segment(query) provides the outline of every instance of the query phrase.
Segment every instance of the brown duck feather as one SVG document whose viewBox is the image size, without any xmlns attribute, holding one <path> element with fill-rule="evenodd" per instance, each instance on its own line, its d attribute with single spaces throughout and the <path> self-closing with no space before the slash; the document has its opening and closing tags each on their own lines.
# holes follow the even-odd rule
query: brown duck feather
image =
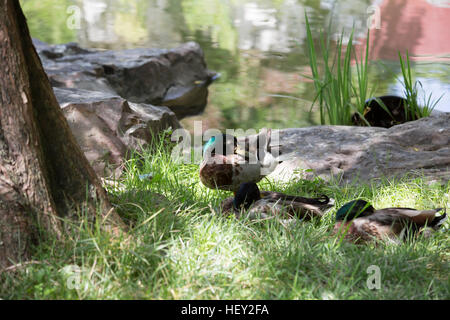
<svg viewBox="0 0 450 320">
<path fill-rule="evenodd" d="M 261 199 L 252 204 L 248 212 L 248 216 L 251 218 L 255 218 L 259 216 L 261 218 L 266 218 L 270 216 L 282 216 L 285 218 L 291 218 L 295 216 L 302 219 L 308 220 L 313 216 L 322 217 L 325 211 L 333 206 L 334 200 L 324 195 L 318 198 L 308 198 L 299 196 L 287 195 L 282 193 L 269 191 L 261 191 Z M 230 197 L 221 202 L 221 212 L 225 214 L 233 213 L 238 217 L 240 216 L 241 212 L 234 207 L 234 197 Z"/>
</svg>

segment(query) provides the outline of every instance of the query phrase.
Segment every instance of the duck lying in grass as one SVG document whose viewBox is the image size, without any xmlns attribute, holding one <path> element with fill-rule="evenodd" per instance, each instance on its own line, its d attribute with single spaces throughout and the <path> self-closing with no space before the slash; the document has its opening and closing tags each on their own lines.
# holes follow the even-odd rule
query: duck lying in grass
<svg viewBox="0 0 450 320">
<path fill-rule="evenodd" d="M 347 239 L 357 242 L 361 242 L 378 239 L 388 239 L 396 241 L 401 238 L 410 234 L 414 234 L 423 230 L 425 226 L 429 227 L 436 230 L 443 224 L 447 217 L 445 212 L 439 216 L 435 214 L 443 209 L 442 208 L 427 210 L 419 210 L 407 208 L 387 208 L 377 210 L 366 201 L 359 199 L 347 203 L 338 210 L 336 214 L 336 222 L 334 228 L 334 232 L 340 234 L 344 233 Z"/>
<path fill-rule="evenodd" d="M 325 211 L 333 206 L 334 200 L 324 195 L 319 198 L 307 198 L 299 196 L 287 195 L 282 193 L 269 191 L 260 191 L 256 183 L 250 182 L 241 184 L 234 197 L 228 198 L 223 201 L 221 205 L 222 213 L 234 213 L 236 217 L 240 217 L 242 212 L 246 211 L 248 219 L 254 219 L 258 218 L 262 219 L 277 216 L 283 219 L 289 219 L 294 217 L 294 216 L 305 220 L 309 220 L 313 217 L 322 217 Z"/>
<path fill-rule="evenodd" d="M 200 169 L 199 174 L 201 182 L 208 188 L 225 190 L 236 192 L 242 182 L 258 182 L 268 173 L 262 168 L 270 168 L 276 166 L 278 160 L 271 156 L 271 150 L 269 146 L 271 139 L 271 129 L 262 132 L 258 137 L 256 150 L 249 151 L 250 145 L 249 140 L 245 139 L 245 149 L 241 151 L 238 147 L 238 141 L 236 137 L 226 134 L 217 137 L 213 136 L 204 146 L 203 151 L 204 157 Z"/>
</svg>

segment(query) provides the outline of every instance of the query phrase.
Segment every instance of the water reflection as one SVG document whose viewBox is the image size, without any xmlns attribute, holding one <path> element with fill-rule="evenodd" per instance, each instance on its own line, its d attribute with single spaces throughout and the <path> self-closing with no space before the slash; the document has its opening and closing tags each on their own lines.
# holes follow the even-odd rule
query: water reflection
<svg viewBox="0 0 450 320">
<path fill-rule="evenodd" d="M 372 0 L 344 1 L 322 0 L 264 0 L 260 1 L 202 0 L 137 0 L 133 1 L 119 0 L 21 0 L 33 36 L 52 43 L 77 41 L 83 46 L 91 48 L 118 49 L 137 47 L 174 47 L 183 42 L 193 40 L 199 42 L 204 50 L 208 67 L 221 73 L 221 79 L 210 87 L 209 103 L 205 113 L 198 117 L 183 119 L 185 127 L 192 127 L 193 120 L 204 120 L 204 127 L 260 128 L 266 126 L 275 128 L 305 126 L 318 123 L 318 115 L 309 113 L 314 94 L 313 83 L 302 75 L 309 74 L 309 63 L 306 55 L 304 13 L 307 12 L 314 31 L 326 28 L 332 15 L 332 29 L 338 34 L 344 27 L 348 32 L 354 24 L 359 43 L 364 44 L 370 5 L 380 6 L 381 29 L 372 29 L 370 34 L 371 40 L 372 58 L 381 60 L 385 67 L 375 64 L 369 75 L 379 94 L 401 93 L 396 77 L 401 74 L 397 60 L 397 50 L 408 51 L 416 60 L 413 65 L 417 76 L 433 93 L 433 97 L 438 97 L 444 92 L 448 92 L 450 80 L 450 42 L 446 33 L 449 28 L 450 7 L 449 1 L 439 0 Z M 69 30 L 64 22 L 67 17 L 66 7 L 75 3 L 82 9 L 81 30 Z M 449 97 L 442 99 L 436 109 L 450 111 Z M 294 95 L 305 100 L 295 100 L 278 97 L 282 95 Z"/>
<path fill-rule="evenodd" d="M 396 60 L 398 51 L 405 53 L 407 49 L 412 55 L 414 60 L 418 61 L 422 60 L 435 61 L 440 60 L 450 62 L 450 42 L 447 33 L 450 28 L 450 1 L 445 1 L 449 4 L 449 8 L 443 8 L 444 1 L 430 1 L 420 0 L 416 1 L 400 0 L 385 0 L 380 3 L 381 22 L 380 29 L 372 29 L 370 33 L 371 40 L 370 45 L 372 59 Z"/>
</svg>

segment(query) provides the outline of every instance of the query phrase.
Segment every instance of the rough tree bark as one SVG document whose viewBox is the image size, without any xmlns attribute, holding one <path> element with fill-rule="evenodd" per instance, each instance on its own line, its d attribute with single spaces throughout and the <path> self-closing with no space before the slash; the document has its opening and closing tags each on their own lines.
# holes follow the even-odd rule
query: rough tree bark
<svg viewBox="0 0 450 320">
<path fill-rule="evenodd" d="M 97 176 L 77 144 L 63 115 L 31 40 L 26 22 L 18 0 L 0 0 L 0 195 L 0 268 L 28 259 L 31 253 L 30 248 L 49 233 L 61 237 L 63 229 L 60 217 L 69 217 L 76 210 L 86 206 L 89 215 L 93 220 L 96 215 L 96 207 L 100 202 L 102 217 L 107 221 L 105 225 L 115 233 L 126 227 L 111 206 Z"/>
</svg>

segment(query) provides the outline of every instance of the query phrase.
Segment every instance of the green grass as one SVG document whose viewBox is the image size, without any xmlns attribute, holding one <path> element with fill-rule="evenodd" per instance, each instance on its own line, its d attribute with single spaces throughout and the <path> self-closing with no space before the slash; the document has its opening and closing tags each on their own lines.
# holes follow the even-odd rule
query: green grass
<svg viewBox="0 0 450 320">
<path fill-rule="evenodd" d="M 47 240 L 37 247 L 31 263 L 0 274 L 0 297 L 4 299 L 321 299 L 325 298 L 348 299 L 450 299 L 449 274 L 450 241 L 447 230 L 436 233 L 430 238 L 413 239 L 398 245 L 387 243 L 358 246 L 345 242 L 341 242 L 332 235 L 334 208 L 320 221 L 306 222 L 287 228 L 276 221 L 252 222 L 218 215 L 215 208 L 230 193 L 204 188 L 198 180 L 198 165 L 174 164 L 166 145 L 162 143 L 151 151 L 135 154 L 127 164 L 127 172 L 116 187 L 107 187 L 112 201 L 120 215 L 132 226 L 126 238 L 113 239 L 101 229 L 98 223 L 90 229 L 83 218 L 77 223 L 72 223 L 65 241 Z M 339 186 L 319 180 L 312 181 L 298 180 L 286 185 L 279 185 L 264 181 L 259 184 L 262 188 L 309 196 L 323 193 L 335 198 L 337 207 L 354 198 L 361 197 L 372 202 L 376 208 L 391 206 L 410 206 L 418 208 L 450 207 L 450 185 L 427 184 L 420 179 L 409 181 L 384 181 L 378 186 Z M 367 267 L 377 265 L 381 271 L 381 289 L 369 290 L 366 284 L 368 276 Z M 76 265 L 80 268 L 78 288 L 69 289 L 67 283 L 74 280 L 73 274 L 61 271 L 68 265 Z M 140 181 L 138 174 L 153 173 L 153 180 Z M 154 192 L 166 196 L 168 201 L 155 201 Z"/>
</svg>

